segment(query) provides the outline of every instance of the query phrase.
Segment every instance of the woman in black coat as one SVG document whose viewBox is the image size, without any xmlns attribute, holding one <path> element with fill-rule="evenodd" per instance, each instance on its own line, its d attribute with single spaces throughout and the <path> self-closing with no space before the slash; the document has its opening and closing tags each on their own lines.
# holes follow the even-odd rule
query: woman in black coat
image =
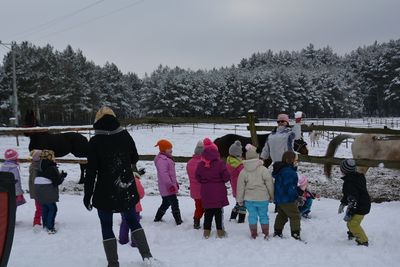
<svg viewBox="0 0 400 267">
<path fill-rule="evenodd" d="M 103 239 L 103 243 L 109 267 L 119 266 L 117 250 L 117 242 L 112 227 L 113 213 L 121 213 L 128 223 L 131 231 L 131 237 L 136 243 L 143 260 L 148 261 L 152 261 L 152 256 L 149 249 L 144 231 L 135 216 L 135 205 L 139 201 L 139 197 L 133 176 L 132 165 L 135 166 L 139 158 L 136 148 L 135 143 L 129 133 L 121 127 L 113 111 L 107 107 L 102 107 L 96 114 L 95 122 L 93 126 L 95 130 L 95 136 L 91 138 L 89 142 L 88 163 L 84 186 L 85 195 L 83 200 L 86 208 L 90 211 L 94 207 L 98 210 L 102 231 Z"/>
</svg>

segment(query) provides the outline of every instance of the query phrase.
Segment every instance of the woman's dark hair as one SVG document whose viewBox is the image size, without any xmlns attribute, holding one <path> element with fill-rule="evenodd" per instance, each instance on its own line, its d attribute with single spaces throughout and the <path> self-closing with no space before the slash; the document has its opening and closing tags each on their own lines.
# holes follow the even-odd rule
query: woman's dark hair
<svg viewBox="0 0 400 267">
<path fill-rule="evenodd" d="M 282 156 L 282 162 L 289 164 L 293 164 L 295 162 L 296 158 L 296 154 L 292 151 L 286 151 Z"/>
</svg>

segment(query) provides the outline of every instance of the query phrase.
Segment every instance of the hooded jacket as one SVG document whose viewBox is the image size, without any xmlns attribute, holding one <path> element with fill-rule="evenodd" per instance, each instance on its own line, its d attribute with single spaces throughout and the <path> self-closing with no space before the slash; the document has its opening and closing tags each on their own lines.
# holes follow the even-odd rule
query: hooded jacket
<svg viewBox="0 0 400 267">
<path fill-rule="evenodd" d="M 237 193 L 237 202 L 243 202 L 244 200 L 253 201 L 262 201 L 269 200 L 274 198 L 274 187 L 272 177 L 270 171 L 263 165 L 263 161 L 258 159 L 243 160 L 244 169 L 239 174 Z"/>
<path fill-rule="evenodd" d="M 120 127 L 119 121 L 113 115 L 105 115 L 93 125 L 96 135 L 89 140 L 88 163 L 84 185 L 85 197 L 92 197 L 92 205 L 98 209 L 115 212 L 125 211 L 136 205 L 139 200 L 139 196 L 134 179 L 131 164 L 136 165 L 139 158 L 134 141 L 128 132 Z M 127 187 L 129 189 L 121 191 L 122 187 Z M 129 196 L 126 194 L 128 190 Z M 120 192 L 123 192 L 123 197 Z"/>
<path fill-rule="evenodd" d="M 275 162 L 273 165 L 273 170 L 272 175 L 275 179 L 274 190 L 275 188 L 275 197 L 274 199 L 276 204 L 281 204 L 290 203 L 296 201 L 298 197 L 297 187 L 298 181 L 297 168 L 292 165 L 286 163 L 280 162 Z"/>
<path fill-rule="evenodd" d="M 369 194 L 367 190 L 365 177 L 363 174 L 355 172 L 356 173 L 349 173 L 345 175 L 345 176 L 341 178 L 344 182 L 342 188 L 343 196 L 340 202 L 348 206 L 348 201 L 352 196 L 356 201 L 356 206 L 351 210 L 351 214 L 357 214 L 364 215 L 369 213 L 371 206 L 371 202 Z"/>
<path fill-rule="evenodd" d="M 227 170 L 226 165 L 220 158 L 218 150 L 211 148 L 205 148 L 202 154 L 203 159 L 198 165 L 196 171 L 196 177 L 197 181 L 201 184 L 201 194 L 202 204 L 204 208 L 221 208 L 225 206 L 229 205 L 227 194 L 227 189 L 225 185 L 226 182 L 229 182 L 230 178 L 230 174 Z"/>
</svg>

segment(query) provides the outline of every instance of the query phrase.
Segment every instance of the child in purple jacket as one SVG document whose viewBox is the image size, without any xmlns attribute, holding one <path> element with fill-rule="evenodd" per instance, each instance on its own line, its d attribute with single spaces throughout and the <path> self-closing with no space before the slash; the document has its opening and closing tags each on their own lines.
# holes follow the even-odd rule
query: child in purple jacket
<svg viewBox="0 0 400 267">
<path fill-rule="evenodd" d="M 202 154 L 202 160 L 198 165 L 196 171 L 196 178 L 201 185 L 201 196 L 203 208 L 205 209 L 204 230 L 203 236 L 207 239 L 211 233 L 212 220 L 215 216 L 217 235 L 220 238 L 226 237 L 226 233 L 223 227 L 223 207 L 229 205 L 225 183 L 230 182 L 230 175 L 226 168 L 226 164 L 220 159 L 220 155 L 217 147 L 209 138 L 205 138 L 203 142 L 204 146 L 204 150 Z"/>
<path fill-rule="evenodd" d="M 171 206 L 173 216 L 177 225 L 180 225 L 182 222 L 177 195 L 179 188 L 176 177 L 175 164 L 172 157 L 172 143 L 167 140 L 163 139 L 159 140 L 155 146 L 159 146 L 159 154 L 155 157 L 154 162 L 157 170 L 158 184 L 159 191 L 162 198 L 162 203 L 157 212 L 154 221 L 157 222 L 161 221 L 163 216 L 169 207 Z"/>
<path fill-rule="evenodd" d="M 15 187 L 16 201 L 16 205 L 19 206 L 26 203 L 25 199 L 23 195 L 23 192 L 21 184 L 20 169 L 18 161 L 18 154 L 16 150 L 12 149 L 7 149 L 4 154 L 4 157 L 5 161 L 2 166 L 1 165 L 0 171 L 7 172 L 9 172 L 13 174 L 15 179 Z"/>
</svg>

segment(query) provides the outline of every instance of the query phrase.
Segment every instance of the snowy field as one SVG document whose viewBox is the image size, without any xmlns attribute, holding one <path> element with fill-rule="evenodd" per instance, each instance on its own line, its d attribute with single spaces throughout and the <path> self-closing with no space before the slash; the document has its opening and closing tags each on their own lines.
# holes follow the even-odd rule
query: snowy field
<svg viewBox="0 0 400 267">
<path fill-rule="evenodd" d="M 340 197 L 341 183 L 338 167 L 334 168 L 332 181 L 323 176 L 323 165 L 300 163 L 299 173 L 309 178 L 312 189 L 322 194 L 322 201 L 315 201 L 311 220 L 302 220 L 302 236 L 309 244 L 305 244 L 291 240 L 288 225 L 285 229 L 283 240 L 272 238 L 268 241 L 250 239 L 247 224 L 239 224 L 225 220 L 225 227 L 229 234 L 228 238 L 203 240 L 201 230 L 193 230 L 192 225 L 194 203 L 189 196 L 188 181 L 184 164 L 176 164 L 178 180 L 181 184 L 179 200 L 184 221 L 182 226 L 175 226 L 171 214 L 166 214 L 164 223 L 154 223 L 152 220 L 161 200 L 158 193 L 154 163 L 141 161 L 137 167 L 145 167 L 147 172 L 142 179 L 147 195 L 142 201 L 144 210 L 142 224 L 146 232 L 153 255 L 165 266 L 310 266 L 316 264 L 324 266 L 397 266 L 400 261 L 397 244 L 400 237 L 400 233 L 396 227 L 400 221 L 400 202 L 373 203 L 371 212 L 364 220 L 363 225 L 370 239 L 370 247 L 356 247 L 352 241 L 347 241 L 346 227 L 341 215 L 337 214 L 338 201 L 334 199 Z M 89 266 L 107 266 L 101 240 L 100 225 L 95 211 L 87 212 L 82 203 L 82 185 L 78 185 L 80 171 L 78 165 L 60 164 L 60 169 L 69 172 L 66 181 L 60 186 L 61 192 L 58 215 L 56 219 L 59 232 L 51 237 L 46 233 L 33 233 L 31 225 L 34 211 L 34 203 L 26 193 L 28 203 L 18 208 L 14 243 L 9 263 L 12 267 L 35 266 Z M 139 154 L 155 154 L 159 151 L 153 146 L 161 138 L 169 139 L 174 145 L 174 155 L 190 156 L 198 140 L 208 137 L 214 139 L 228 133 L 233 133 L 234 125 L 217 125 L 215 130 L 213 124 L 198 124 L 199 128 L 193 128 L 191 124 L 184 127 L 173 127 L 169 126 L 153 128 L 133 127 L 128 129 L 136 143 Z M 373 168 L 367 174 L 368 187 L 373 198 L 381 198 L 399 200 L 400 172 L 381 168 Z M 17 149 L 21 157 L 27 157 L 29 138 L 19 137 L 20 144 L 17 148 L 15 137 L 0 136 L 0 151 L 10 148 Z M 118 247 L 121 266 L 141 266 L 141 260 L 138 252 L 133 248 L 126 245 Z M 324 155 L 329 141 L 320 138 L 319 146 L 313 147 L 309 145 L 310 155 Z M 369 126 L 357 120 L 335 121 L 324 124 L 334 125 Z M 21 170 L 24 190 L 28 190 L 28 164 L 21 164 Z M 351 157 L 350 148 L 342 144 L 336 154 L 337 157 Z M 244 130 L 246 125 L 235 126 L 238 134 L 249 136 L 249 132 Z M 224 209 L 227 217 L 235 201 L 230 197 L 230 206 Z M 118 233 L 118 224 L 121 218 L 115 215 L 115 232 Z M 271 231 L 275 215 L 270 206 Z M 304 133 L 304 138 L 309 143 L 308 134 Z"/>
</svg>

